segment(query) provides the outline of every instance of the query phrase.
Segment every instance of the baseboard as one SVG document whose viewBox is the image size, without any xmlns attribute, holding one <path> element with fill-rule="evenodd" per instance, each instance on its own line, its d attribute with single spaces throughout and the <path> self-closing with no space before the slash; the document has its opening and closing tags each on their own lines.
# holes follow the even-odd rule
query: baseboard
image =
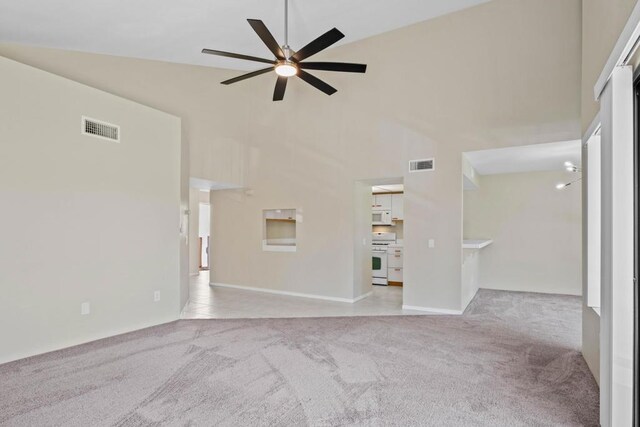
<svg viewBox="0 0 640 427">
<path fill-rule="evenodd" d="M 210 282 L 210 286 L 222 287 L 227 288 L 266 293 L 280 295 L 299 297 L 346 303 L 353 303 L 369 296 L 373 293 L 371 292 L 352 299 L 346 298 L 333 297 L 318 295 L 303 293 L 284 291 L 265 288 L 260 288 L 244 286 L 229 284 Z"/>
<path fill-rule="evenodd" d="M 8 356 L 0 355 L 0 366 L 4 364 L 46 354 L 60 351 L 106 339 L 113 338 L 118 336 L 137 332 L 142 330 L 159 326 L 178 321 L 181 318 L 172 316 L 160 318 L 152 322 L 141 322 L 131 326 L 123 327 L 94 334 L 90 336 L 78 338 L 72 338 L 60 343 L 52 345 L 48 345 L 28 350 L 23 350 L 19 352 L 10 354 Z"/>
<path fill-rule="evenodd" d="M 198 272 L 194 273 L 189 273 L 189 276 L 193 277 L 195 276 L 199 276 L 200 273 Z"/>
<path fill-rule="evenodd" d="M 190 298 L 189 298 L 182 308 L 180 312 L 180 319 L 184 319 L 183 318 L 185 311 L 189 305 L 190 301 Z"/>
<path fill-rule="evenodd" d="M 461 315 L 463 312 L 459 310 L 442 309 L 438 308 L 432 308 L 416 306 L 403 305 L 402 308 L 404 310 L 410 310 L 428 312 L 435 314 L 450 315 Z"/>
<path fill-rule="evenodd" d="M 479 290 L 479 288 L 476 288 L 473 294 L 469 300 L 464 304 L 462 308 L 462 312 L 466 311 L 466 310 L 469 305 L 473 300 L 476 296 Z"/>
<path fill-rule="evenodd" d="M 373 291 L 369 291 L 371 292 L 366 293 L 355 298 L 353 300 L 354 303 L 364 299 L 372 295 L 373 293 Z"/>
<path fill-rule="evenodd" d="M 577 296 L 579 297 L 583 296 L 581 292 L 577 293 L 573 292 L 564 292 L 544 290 L 533 289 L 529 290 L 521 289 L 510 289 L 497 287 L 485 286 L 480 286 L 479 289 L 494 291 L 514 292 L 523 293 L 527 293 L 547 295 Z"/>
</svg>

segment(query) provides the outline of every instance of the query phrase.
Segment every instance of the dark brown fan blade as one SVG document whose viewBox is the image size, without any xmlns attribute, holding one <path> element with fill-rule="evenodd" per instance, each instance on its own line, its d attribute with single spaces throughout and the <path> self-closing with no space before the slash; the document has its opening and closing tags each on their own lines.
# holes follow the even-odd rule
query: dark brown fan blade
<svg viewBox="0 0 640 427">
<path fill-rule="evenodd" d="M 279 101 L 283 100 L 285 92 L 288 79 L 287 77 L 282 76 L 278 76 L 276 83 L 273 97 L 273 101 Z"/>
<path fill-rule="evenodd" d="M 333 29 L 320 36 L 296 52 L 292 57 L 296 61 L 301 61 L 323 50 L 332 45 L 344 37 L 346 36 L 336 28 Z"/>
<path fill-rule="evenodd" d="M 275 65 L 276 61 L 257 57 L 234 53 L 216 50 L 208 49 L 202 49 L 202 53 L 220 56 L 232 58 L 252 61 L 266 63 Z"/>
<path fill-rule="evenodd" d="M 300 69 L 297 75 L 306 82 L 321 91 L 328 95 L 334 94 L 337 90 L 331 86 L 314 76 Z"/>
<path fill-rule="evenodd" d="M 234 83 L 253 77 L 266 73 L 270 71 L 273 71 L 275 69 L 273 67 L 269 67 L 264 69 L 259 70 L 246 74 L 221 82 L 221 84 L 228 85 Z"/>
<path fill-rule="evenodd" d="M 284 53 L 271 33 L 263 22 L 263 21 L 255 19 L 248 19 L 248 22 L 264 43 L 274 55 L 277 59 L 284 60 Z"/>
<path fill-rule="evenodd" d="M 343 72 L 362 73 L 366 72 L 367 65 L 365 64 L 346 63 L 336 62 L 302 62 L 297 65 L 303 69 L 319 70 L 330 71 Z"/>
</svg>

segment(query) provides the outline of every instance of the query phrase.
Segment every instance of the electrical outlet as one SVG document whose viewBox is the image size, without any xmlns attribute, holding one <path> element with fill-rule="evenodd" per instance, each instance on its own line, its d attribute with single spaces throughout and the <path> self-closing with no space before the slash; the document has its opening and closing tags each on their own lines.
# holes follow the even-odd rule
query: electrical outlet
<svg viewBox="0 0 640 427">
<path fill-rule="evenodd" d="M 156 302 L 160 301 L 161 297 L 161 295 L 160 291 L 154 291 L 153 298 L 154 302 Z"/>
<path fill-rule="evenodd" d="M 90 302 L 83 302 L 82 304 L 81 302 L 80 314 L 82 315 L 86 315 L 90 314 Z"/>
<path fill-rule="evenodd" d="M 435 243 L 434 239 L 429 239 L 428 242 L 428 246 L 429 248 L 433 248 L 435 247 Z"/>
</svg>

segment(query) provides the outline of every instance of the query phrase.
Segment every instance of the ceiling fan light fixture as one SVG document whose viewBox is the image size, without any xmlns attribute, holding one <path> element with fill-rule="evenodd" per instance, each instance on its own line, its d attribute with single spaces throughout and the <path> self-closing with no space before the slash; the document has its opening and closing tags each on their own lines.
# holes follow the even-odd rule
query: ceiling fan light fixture
<svg viewBox="0 0 640 427">
<path fill-rule="evenodd" d="M 290 61 L 282 61 L 275 66 L 275 71 L 279 76 L 286 77 L 292 77 L 298 73 L 298 68 L 294 62 Z"/>
</svg>

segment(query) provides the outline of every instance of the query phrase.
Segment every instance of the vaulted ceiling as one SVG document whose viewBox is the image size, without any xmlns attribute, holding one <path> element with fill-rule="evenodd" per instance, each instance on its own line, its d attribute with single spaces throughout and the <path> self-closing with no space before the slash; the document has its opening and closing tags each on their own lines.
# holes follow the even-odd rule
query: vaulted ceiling
<svg viewBox="0 0 640 427">
<path fill-rule="evenodd" d="M 284 34 L 284 0 L 94 0 L 90 1 L 70 0 L 43 1 L 39 0 L 0 0 L 0 41 L 113 55 L 236 69 L 254 69 L 256 64 L 200 54 L 202 48 L 225 50 L 256 56 L 269 57 L 269 52 L 248 24 L 246 18 L 262 19 L 282 45 Z M 483 3 L 489 0 L 290 0 L 289 15 L 289 43 L 294 51 L 333 27 L 340 29 L 346 36 L 338 45 L 362 39 Z"/>
</svg>

